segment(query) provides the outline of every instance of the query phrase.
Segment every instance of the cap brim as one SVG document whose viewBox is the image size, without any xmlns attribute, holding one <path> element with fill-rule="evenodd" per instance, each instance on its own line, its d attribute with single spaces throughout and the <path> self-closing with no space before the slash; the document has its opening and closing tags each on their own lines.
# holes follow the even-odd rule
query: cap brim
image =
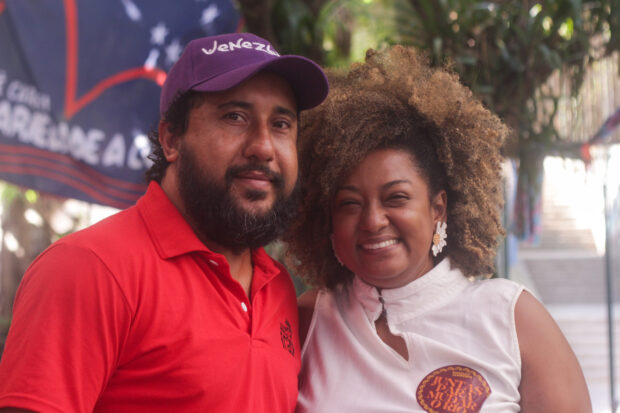
<svg viewBox="0 0 620 413">
<path fill-rule="evenodd" d="M 238 85 L 260 71 L 265 70 L 278 74 L 288 81 L 296 97 L 298 110 L 310 109 L 320 104 L 327 96 L 329 89 L 327 77 L 319 66 L 311 60 L 301 56 L 285 55 L 271 60 L 260 62 L 242 67 L 211 78 L 193 86 L 192 90 L 207 92 L 215 92 L 227 90 Z"/>
</svg>

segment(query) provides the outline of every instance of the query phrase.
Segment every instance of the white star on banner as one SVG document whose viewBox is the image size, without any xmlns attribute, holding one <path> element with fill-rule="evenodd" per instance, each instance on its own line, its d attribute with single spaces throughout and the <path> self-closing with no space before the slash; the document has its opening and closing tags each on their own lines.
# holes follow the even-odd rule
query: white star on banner
<svg viewBox="0 0 620 413">
<path fill-rule="evenodd" d="M 140 9 L 130 0 L 121 0 L 122 3 L 125 9 L 125 11 L 127 15 L 131 20 L 135 22 L 141 20 L 142 16 Z"/>
<path fill-rule="evenodd" d="M 152 69 L 156 66 L 160 53 L 157 49 L 151 49 L 147 58 L 144 63 L 144 67 L 148 69 Z"/>
<path fill-rule="evenodd" d="M 210 6 L 203 10 L 200 22 L 203 25 L 207 25 L 214 21 L 219 15 L 220 14 L 219 10 L 216 5 L 210 5 Z"/>
<path fill-rule="evenodd" d="M 162 21 L 155 26 L 151 29 L 151 43 L 158 45 L 163 45 L 165 40 L 165 38 L 168 34 L 169 32 L 166 26 Z"/>
<path fill-rule="evenodd" d="M 167 63 L 172 64 L 178 60 L 183 50 L 183 48 L 181 44 L 178 39 L 174 39 L 165 49 Z"/>
</svg>

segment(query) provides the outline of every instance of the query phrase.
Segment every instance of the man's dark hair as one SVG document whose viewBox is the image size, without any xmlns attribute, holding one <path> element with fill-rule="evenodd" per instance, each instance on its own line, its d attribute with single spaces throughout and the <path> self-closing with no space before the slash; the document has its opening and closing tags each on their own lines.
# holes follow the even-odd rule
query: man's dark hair
<svg viewBox="0 0 620 413">
<path fill-rule="evenodd" d="M 202 93 L 193 91 L 189 91 L 179 95 L 173 100 L 168 110 L 163 116 L 160 122 L 166 122 L 169 131 L 176 137 L 184 135 L 187 130 L 189 121 L 189 115 L 192 109 L 198 106 L 202 101 Z M 156 126 L 149 132 L 148 136 L 151 146 L 151 152 L 148 158 L 154 162 L 145 173 L 147 182 L 154 181 L 160 183 L 164 176 L 169 163 L 166 159 L 161 145 L 159 141 L 159 134 Z"/>
</svg>

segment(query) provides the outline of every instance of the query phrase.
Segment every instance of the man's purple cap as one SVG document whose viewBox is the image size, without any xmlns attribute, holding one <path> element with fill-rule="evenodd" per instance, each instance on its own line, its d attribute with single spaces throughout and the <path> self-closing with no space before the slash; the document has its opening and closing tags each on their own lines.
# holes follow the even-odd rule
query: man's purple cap
<svg viewBox="0 0 620 413">
<path fill-rule="evenodd" d="M 179 59 L 169 72 L 162 88 L 160 100 L 160 112 L 163 117 L 172 102 L 179 94 L 192 90 L 204 92 L 215 92 L 227 90 L 238 85 L 262 70 L 272 72 L 283 77 L 290 85 L 295 95 L 298 110 L 305 110 L 319 105 L 328 94 L 328 83 L 325 73 L 315 62 L 302 56 L 290 55 L 280 56 L 269 42 L 251 33 L 233 33 L 195 39 L 188 43 Z"/>
</svg>

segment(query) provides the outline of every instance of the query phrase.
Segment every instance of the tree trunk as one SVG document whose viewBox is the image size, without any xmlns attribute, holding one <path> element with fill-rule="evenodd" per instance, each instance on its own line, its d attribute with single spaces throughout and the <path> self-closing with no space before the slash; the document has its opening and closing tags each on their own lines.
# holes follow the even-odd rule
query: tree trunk
<svg viewBox="0 0 620 413">
<path fill-rule="evenodd" d="M 274 4 L 274 0 L 239 0 L 242 14 L 248 31 L 266 39 L 278 50 L 277 39 L 272 26 L 272 21 L 271 17 Z"/>
</svg>

